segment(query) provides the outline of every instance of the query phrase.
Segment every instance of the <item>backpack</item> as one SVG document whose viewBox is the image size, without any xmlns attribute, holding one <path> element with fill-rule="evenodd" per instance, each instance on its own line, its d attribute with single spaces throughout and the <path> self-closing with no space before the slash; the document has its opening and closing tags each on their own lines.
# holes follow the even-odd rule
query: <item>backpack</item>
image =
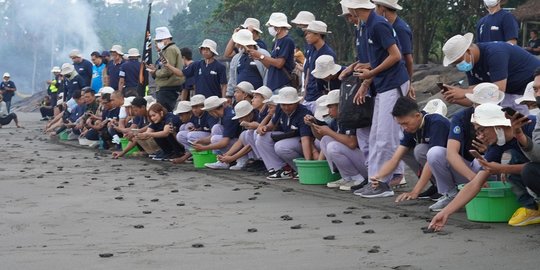
<svg viewBox="0 0 540 270">
<path fill-rule="evenodd" d="M 371 126 L 374 108 L 374 97 L 366 96 L 365 99 L 365 103 L 359 105 L 354 102 L 354 98 L 361 85 L 362 80 L 351 75 L 343 79 L 340 90 L 339 116 L 338 121 L 343 128 L 350 129 L 362 128 Z"/>
</svg>

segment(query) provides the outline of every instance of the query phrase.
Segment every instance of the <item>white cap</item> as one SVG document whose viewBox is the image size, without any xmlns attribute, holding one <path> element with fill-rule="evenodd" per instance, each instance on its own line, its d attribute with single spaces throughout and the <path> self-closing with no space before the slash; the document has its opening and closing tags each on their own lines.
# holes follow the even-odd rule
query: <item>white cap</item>
<svg viewBox="0 0 540 270">
<path fill-rule="evenodd" d="M 55 66 L 51 69 L 51 73 L 54 73 L 59 72 L 57 73 L 61 72 L 61 71 L 60 67 L 56 66 Z"/>
<path fill-rule="evenodd" d="M 204 102 L 204 106 L 202 109 L 202 110 L 209 111 L 218 107 L 227 102 L 227 99 L 225 98 L 220 98 L 216 96 L 211 96 L 207 98 L 206 98 Z"/>
<path fill-rule="evenodd" d="M 62 92 L 58 94 L 58 99 L 60 99 L 64 97 L 64 92 Z"/>
<path fill-rule="evenodd" d="M 270 105 L 277 105 L 275 101 L 278 97 L 278 95 L 272 95 L 270 98 L 262 102 L 265 104 Z"/>
<path fill-rule="evenodd" d="M 103 87 L 98 91 L 99 92 L 95 94 L 95 96 L 99 96 L 98 97 L 103 95 L 104 94 L 110 94 L 114 93 L 115 90 L 111 87 L 107 86 Z"/>
<path fill-rule="evenodd" d="M 256 45 L 257 45 L 257 42 L 253 39 L 253 35 L 252 32 L 246 29 L 242 29 L 232 35 L 232 39 L 234 42 L 243 46 Z"/>
<path fill-rule="evenodd" d="M 169 29 L 166 27 L 158 27 L 155 29 L 156 37 L 155 35 L 155 40 L 158 41 L 170 38 L 172 38 L 172 36 L 170 33 Z"/>
<path fill-rule="evenodd" d="M 219 55 L 217 51 L 217 43 L 214 41 L 209 39 L 205 39 L 202 43 L 199 49 L 203 48 L 207 48 L 211 50 L 210 51 L 216 55 Z"/>
<path fill-rule="evenodd" d="M 244 100 L 242 101 L 241 101 L 234 107 L 235 115 L 232 119 L 232 120 L 236 120 L 246 116 L 253 111 L 253 106 L 248 101 Z"/>
<path fill-rule="evenodd" d="M 334 89 L 336 90 L 331 90 L 327 95 L 326 101 L 320 105 L 324 106 L 327 106 L 335 104 L 339 104 L 340 98 L 340 90 L 338 89 Z"/>
<path fill-rule="evenodd" d="M 319 79 L 323 79 L 331 75 L 335 75 L 336 74 L 340 71 L 342 67 L 339 65 L 335 64 L 334 58 L 330 55 L 321 55 L 316 59 L 315 64 L 315 69 L 312 70 L 311 73 L 315 78 Z"/>
<path fill-rule="evenodd" d="M 132 96 L 124 98 L 124 105 L 123 103 L 122 107 L 128 107 L 133 105 L 131 104 L 132 102 L 135 98 L 135 96 Z"/>
<path fill-rule="evenodd" d="M 271 89 L 266 86 L 262 86 L 256 90 L 252 91 L 252 94 L 258 94 L 262 95 L 264 99 L 263 103 L 272 97 L 273 93 Z"/>
<path fill-rule="evenodd" d="M 205 100 L 206 99 L 204 95 L 200 94 L 199 94 L 191 97 L 190 102 L 190 106 L 194 106 L 204 104 Z"/>
<path fill-rule="evenodd" d="M 283 87 L 280 91 L 279 89 L 278 97 L 273 101 L 277 104 L 294 104 L 300 102 L 302 99 L 302 97 L 300 97 L 299 98 L 297 89 L 296 89 L 292 87 Z"/>
<path fill-rule="evenodd" d="M 130 48 L 128 51 L 128 57 L 139 57 L 140 55 L 139 50 L 136 48 Z"/>
<path fill-rule="evenodd" d="M 444 45 L 442 49 L 444 54 L 443 66 L 448 66 L 457 60 L 462 56 L 463 56 L 472 43 L 474 36 L 472 33 L 467 33 L 464 35 L 456 35 L 449 39 Z"/>
<path fill-rule="evenodd" d="M 251 26 L 253 29 L 254 30 L 260 33 L 262 33 L 262 31 L 260 29 L 260 22 L 258 19 L 252 18 L 247 18 L 241 26 L 247 29 L 247 28 Z"/>
<path fill-rule="evenodd" d="M 483 127 L 506 126 L 511 126 L 511 121 L 505 117 L 505 112 L 502 111 L 502 107 L 495 104 L 489 103 L 485 103 L 487 104 L 482 104 L 475 108 L 473 115 L 471 117 L 471 123 L 475 123 Z"/>
<path fill-rule="evenodd" d="M 154 102 L 156 102 L 155 98 L 152 96 L 145 96 L 144 98 L 147 102 L 147 107 L 149 107 L 149 103 L 150 104 Z"/>
<path fill-rule="evenodd" d="M 369 0 L 343 0 L 339 3 L 341 3 L 347 7 L 347 8 L 356 9 L 362 8 L 363 9 L 374 9 L 376 6 Z"/>
<path fill-rule="evenodd" d="M 423 111 L 424 111 L 429 114 L 434 114 L 436 113 L 446 117 L 447 113 L 447 105 L 440 99 L 432 99 L 427 103 L 423 109 Z"/>
<path fill-rule="evenodd" d="M 110 48 L 110 52 L 115 52 L 120 55 L 121 55 L 125 54 L 122 51 L 122 46 L 120 45 L 113 45 L 111 49 Z"/>
<path fill-rule="evenodd" d="M 177 106 L 173 113 L 176 115 L 176 114 L 180 114 L 189 112 L 192 110 L 191 103 L 188 101 L 180 101 L 177 105 Z"/>
<path fill-rule="evenodd" d="M 75 70 L 74 66 L 70 63 L 64 63 L 62 66 L 61 70 L 61 74 L 64 75 L 70 74 L 71 73 Z"/>
<path fill-rule="evenodd" d="M 528 83 L 524 92 L 523 96 L 515 100 L 516 105 L 517 104 L 521 104 L 523 102 L 527 101 L 536 102 L 536 98 L 534 94 L 534 90 L 533 87 L 534 81 Z"/>
<path fill-rule="evenodd" d="M 466 93 L 465 96 L 474 103 L 479 104 L 490 103 L 494 104 L 498 104 L 504 99 L 505 93 L 499 90 L 498 85 L 491 83 L 480 83 L 473 88 L 473 93 Z"/>
<path fill-rule="evenodd" d="M 323 105 L 326 101 L 328 97 L 327 95 L 323 95 L 316 100 L 316 105 L 314 115 L 315 118 L 320 121 L 324 121 L 324 116 L 329 114 L 329 110 L 328 107 Z"/>
<path fill-rule="evenodd" d="M 301 11 L 297 14 L 296 18 L 290 22 L 298 25 L 309 25 L 311 22 L 316 20 L 316 19 L 313 13 L 306 11 Z"/>
<path fill-rule="evenodd" d="M 350 14 L 349 10 L 343 3 L 343 1 L 340 2 L 342 10 L 342 14 L 338 15 L 339 16 L 343 16 L 348 15 Z"/>
<path fill-rule="evenodd" d="M 252 95 L 252 91 L 254 91 L 254 86 L 250 83 L 246 81 L 241 81 L 243 82 L 238 83 L 236 87 L 234 88 L 237 88 L 244 92 L 245 93 L 249 95 Z"/>
<path fill-rule="evenodd" d="M 267 23 L 266 22 L 266 26 L 280 27 L 284 27 L 289 29 L 292 27 L 287 21 L 287 17 L 284 13 L 276 12 L 277 13 L 272 13 Z"/>
<path fill-rule="evenodd" d="M 398 3 L 398 0 L 372 0 L 374 4 L 379 5 L 380 5 L 393 9 L 398 10 L 402 10 L 402 5 L 401 7 Z"/>
<path fill-rule="evenodd" d="M 75 49 L 73 50 L 69 53 L 69 57 L 71 58 L 76 57 L 82 58 L 83 56 L 79 50 Z"/>
<path fill-rule="evenodd" d="M 332 31 L 327 31 L 327 24 L 321 21 L 315 21 L 317 20 L 313 21 L 304 29 L 302 30 L 309 32 L 321 34 L 330 34 L 331 32 Z"/>
<path fill-rule="evenodd" d="M 3 77 L 11 77 L 9 73 L 8 74 L 7 72 L 3 74 Z"/>
</svg>

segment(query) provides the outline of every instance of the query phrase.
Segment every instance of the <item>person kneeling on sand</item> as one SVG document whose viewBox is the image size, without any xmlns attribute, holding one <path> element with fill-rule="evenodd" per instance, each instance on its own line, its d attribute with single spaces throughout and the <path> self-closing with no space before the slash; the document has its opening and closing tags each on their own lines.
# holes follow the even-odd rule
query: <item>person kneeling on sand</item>
<svg viewBox="0 0 540 270">
<path fill-rule="evenodd" d="M 112 157 L 116 159 L 116 158 L 123 157 L 127 153 L 134 147 L 138 145 L 139 142 L 135 136 L 139 133 L 147 132 L 146 131 L 150 122 L 148 117 L 148 113 L 146 108 L 147 104 L 147 100 L 142 97 L 135 97 L 131 103 L 131 113 L 133 117 L 131 123 L 123 132 L 123 138 L 129 139 L 129 142 L 125 148 L 121 151 L 116 151 L 112 153 Z"/>
<path fill-rule="evenodd" d="M 4 125 L 8 125 L 12 120 L 15 123 L 17 128 L 23 128 L 19 124 L 17 115 L 14 113 L 8 113 L 8 109 L 6 104 L 3 99 L 3 97 L 0 93 L 0 128 Z"/>
</svg>

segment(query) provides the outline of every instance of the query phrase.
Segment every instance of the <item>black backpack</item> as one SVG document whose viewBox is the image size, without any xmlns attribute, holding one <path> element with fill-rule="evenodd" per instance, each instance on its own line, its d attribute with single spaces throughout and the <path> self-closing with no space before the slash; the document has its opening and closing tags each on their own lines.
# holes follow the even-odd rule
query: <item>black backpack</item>
<svg viewBox="0 0 540 270">
<path fill-rule="evenodd" d="M 351 75 L 343 79 L 340 90 L 339 116 L 338 121 L 343 128 L 350 129 L 362 128 L 371 126 L 374 107 L 374 98 L 369 96 L 365 96 L 365 103 L 360 105 L 355 104 L 353 100 L 363 80 Z"/>
</svg>

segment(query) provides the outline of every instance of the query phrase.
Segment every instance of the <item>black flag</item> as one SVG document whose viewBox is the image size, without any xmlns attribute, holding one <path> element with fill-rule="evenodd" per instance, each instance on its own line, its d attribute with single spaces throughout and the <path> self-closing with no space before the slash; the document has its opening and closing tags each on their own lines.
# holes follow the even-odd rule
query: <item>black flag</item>
<svg viewBox="0 0 540 270">
<path fill-rule="evenodd" d="M 140 69 L 139 80 L 141 87 L 140 93 L 144 93 L 143 96 L 146 95 L 146 91 L 148 83 L 148 78 L 149 74 L 146 70 L 145 64 L 152 64 L 152 39 L 150 26 L 151 24 L 151 10 L 152 2 L 149 3 L 149 8 L 146 27 L 144 42 L 143 51 L 142 56 L 143 56 Z"/>
</svg>

